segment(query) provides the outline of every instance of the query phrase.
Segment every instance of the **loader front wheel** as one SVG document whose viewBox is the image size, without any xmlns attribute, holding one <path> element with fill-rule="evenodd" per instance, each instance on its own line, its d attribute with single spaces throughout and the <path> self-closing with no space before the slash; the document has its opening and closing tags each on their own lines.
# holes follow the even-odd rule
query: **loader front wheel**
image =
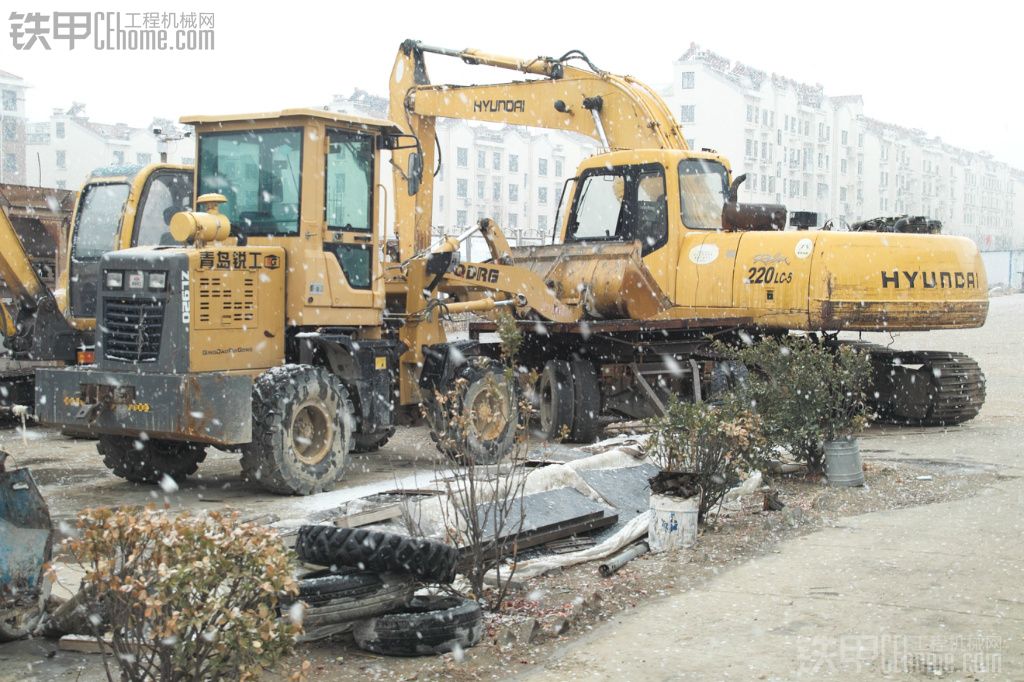
<svg viewBox="0 0 1024 682">
<path fill-rule="evenodd" d="M 484 357 L 471 357 L 458 371 L 454 384 L 448 394 L 432 400 L 428 410 L 432 438 L 440 451 L 452 459 L 479 465 L 496 464 L 510 454 L 518 437 L 521 418 L 520 401 L 521 395 L 515 378 L 507 376 L 503 365 L 495 359 Z"/>
<path fill-rule="evenodd" d="M 325 368 L 305 365 L 287 365 L 273 368 L 258 377 L 254 385 L 252 401 L 252 441 L 242 448 L 242 467 L 245 478 L 256 481 L 267 490 L 281 494 L 309 495 L 329 489 L 344 476 L 353 442 L 353 408 L 347 392 L 340 380 Z"/>
<path fill-rule="evenodd" d="M 151 439 L 146 440 L 128 436 L 101 435 L 97 444 L 97 450 L 102 457 L 104 465 L 117 476 L 131 482 L 153 484 L 159 483 L 166 475 L 177 482 L 196 472 L 198 466 L 206 457 L 205 448 L 199 444 Z"/>
<path fill-rule="evenodd" d="M 568 437 L 573 429 L 575 397 L 570 362 L 554 359 L 546 363 L 538 381 L 537 393 L 538 399 L 538 416 L 542 433 L 547 440 L 558 440 Z"/>
</svg>

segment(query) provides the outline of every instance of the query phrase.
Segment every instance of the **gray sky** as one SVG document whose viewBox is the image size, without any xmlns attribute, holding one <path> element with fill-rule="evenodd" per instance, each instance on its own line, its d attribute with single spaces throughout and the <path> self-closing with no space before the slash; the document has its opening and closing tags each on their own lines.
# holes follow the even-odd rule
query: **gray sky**
<svg viewBox="0 0 1024 682">
<path fill-rule="evenodd" d="M 395 50 L 403 38 L 449 47 L 474 47 L 517 56 L 557 56 L 571 48 L 583 49 L 603 69 L 635 76 L 659 88 L 670 83 L 672 63 L 693 40 L 729 58 L 810 83 L 822 83 L 829 95 L 863 94 L 866 115 L 923 130 L 959 146 L 992 152 L 997 158 L 1024 169 L 1024 136 L 1017 123 L 1023 98 L 1016 76 L 1022 32 L 1009 3 L 977 1 L 944 10 L 943 4 L 918 2 L 765 2 L 729 1 L 711 3 L 657 2 L 613 4 L 605 2 L 464 2 L 276 3 L 254 11 L 255 4 L 208 1 L 200 4 L 105 0 L 100 4 L 76 3 L 78 11 L 213 11 L 217 43 L 214 52 L 101 52 L 86 44 L 69 53 L 63 42 L 50 50 L 14 51 L 9 34 L 8 9 L 1 16 L 0 68 L 22 75 L 34 86 L 29 95 L 29 115 L 38 121 L 52 109 L 82 100 L 93 120 L 144 125 L 154 116 L 174 118 L 184 114 L 240 112 L 322 104 L 356 86 L 384 94 Z M 436 57 L 430 64 L 432 80 L 487 80 L 488 71 L 441 63 Z M 36 1 L 19 3 L 15 11 L 53 11 L 67 6 Z"/>
</svg>

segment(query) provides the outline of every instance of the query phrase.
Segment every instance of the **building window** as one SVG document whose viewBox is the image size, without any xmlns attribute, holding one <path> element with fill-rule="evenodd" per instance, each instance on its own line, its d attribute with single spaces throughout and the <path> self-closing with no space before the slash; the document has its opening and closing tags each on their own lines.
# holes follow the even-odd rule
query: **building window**
<svg viewBox="0 0 1024 682">
<path fill-rule="evenodd" d="M 500 152 L 493 152 L 492 161 L 492 166 L 493 170 L 497 171 L 501 171 L 502 153 Z"/>
<path fill-rule="evenodd" d="M 14 153 L 9 152 L 4 154 L 3 166 L 4 172 L 15 172 L 18 170 L 17 155 Z"/>
<path fill-rule="evenodd" d="M 682 72 L 681 77 L 681 89 L 694 89 L 694 72 L 690 71 L 691 72 Z"/>
<path fill-rule="evenodd" d="M 758 145 L 756 140 L 747 139 L 745 142 L 745 154 L 746 158 L 753 159 L 757 159 Z"/>
<path fill-rule="evenodd" d="M 843 158 L 842 160 L 841 158 L 841 173 L 846 174 L 847 172 L 848 164 L 847 159 Z"/>
<path fill-rule="evenodd" d="M 746 122 L 750 123 L 754 122 L 756 114 L 755 113 L 755 109 L 753 105 L 749 104 L 746 107 Z"/>
<path fill-rule="evenodd" d="M 445 198 L 443 194 L 438 195 L 438 207 L 439 211 L 443 211 L 444 207 L 444 200 Z"/>
<path fill-rule="evenodd" d="M 66 189 L 66 181 L 64 180 L 59 180 L 57 181 L 56 182 L 56 188 L 61 190 Z"/>
<path fill-rule="evenodd" d="M 10 118 L 3 119 L 3 136 L 5 141 L 16 141 L 18 131 L 17 120 Z"/>
<path fill-rule="evenodd" d="M 468 180 L 464 178 L 460 178 L 456 180 L 456 196 L 459 198 L 468 198 Z"/>
<path fill-rule="evenodd" d="M 544 214 L 542 214 L 537 216 L 537 228 L 541 230 L 545 229 L 547 222 L 547 216 Z"/>
<path fill-rule="evenodd" d="M 55 137 L 58 139 L 64 139 L 66 134 L 65 129 L 65 123 L 61 122 L 57 122 L 55 125 Z"/>
<path fill-rule="evenodd" d="M 846 202 L 847 200 L 847 188 L 845 187 L 841 187 L 840 190 L 840 201 L 842 202 Z"/>
<path fill-rule="evenodd" d="M 497 202 L 501 200 L 501 182 L 495 181 L 492 188 L 492 199 Z"/>
<path fill-rule="evenodd" d="M 57 150 L 56 155 L 55 164 L 57 169 L 66 169 L 66 151 L 62 150 Z"/>
<path fill-rule="evenodd" d="M 857 162 L 857 174 L 859 175 L 863 175 L 863 159 L 859 158 Z"/>
<path fill-rule="evenodd" d="M 841 141 L 842 145 L 848 145 L 848 131 L 844 130 L 842 131 L 841 132 Z"/>
<path fill-rule="evenodd" d="M 541 176 L 547 176 L 548 166 L 548 160 L 544 158 L 540 158 L 538 161 L 538 174 Z"/>
<path fill-rule="evenodd" d="M 467 226 L 468 216 L 467 211 L 463 210 L 458 210 L 456 213 L 456 227 L 460 228 L 464 228 Z"/>
<path fill-rule="evenodd" d="M 564 163 L 562 159 L 555 159 L 554 163 L 555 169 L 555 177 L 562 177 L 564 170 Z"/>
<path fill-rule="evenodd" d="M 687 138 L 686 141 L 687 147 L 692 150 L 696 149 L 696 147 L 695 138 Z"/>
<path fill-rule="evenodd" d="M 510 154 L 508 159 L 509 169 L 510 172 L 518 172 L 518 155 Z"/>
<path fill-rule="evenodd" d="M 538 187 L 538 202 L 542 204 L 546 204 L 548 197 L 548 191 L 547 187 Z"/>
<path fill-rule="evenodd" d="M 518 184 L 510 184 L 508 188 L 508 198 L 510 202 L 514 202 L 518 201 Z"/>
<path fill-rule="evenodd" d="M 464 168 L 468 167 L 468 148 L 458 147 L 457 150 L 457 156 L 456 163 L 458 167 Z"/>
<path fill-rule="evenodd" d="M 485 193 L 485 180 L 482 178 L 478 178 L 476 185 L 476 198 L 480 200 L 484 199 Z"/>
<path fill-rule="evenodd" d="M 518 215 L 515 213 L 510 213 L 508 217 L 509 228 L 517 228 L 518 222 Z"/>
<path fill-rule="evenodd" d="M 478 169 L 486 169 L 486 151 L 482 150 L 478 150 L 477 155 L 477 165 Z"/>
<path fill-rule="evenodd" d="M 145 165 L 151 163 L 152 154 L 148 153 L 137 153 L 136 158 L 137 163 L 141 165 Z"/>
<path fill-rule="evenodd" d="M 124 151 L 120 150 L 116 150 L 113 152 L 114 162 L 116 164 L 124 164 Z"/>
<path fill-rule="evenodd" d="M 695 119 L 695 105 L 682 105 L 680 112 L 680 121 L 683 123 L 693 123 Z"/>
<path fill-rule="evenodd" d="M 15 111 L 17 108 L 17 92 L 13 90 L 4 90 L 2 98 L 3 100 L 3 111 Z"/>
</svg>

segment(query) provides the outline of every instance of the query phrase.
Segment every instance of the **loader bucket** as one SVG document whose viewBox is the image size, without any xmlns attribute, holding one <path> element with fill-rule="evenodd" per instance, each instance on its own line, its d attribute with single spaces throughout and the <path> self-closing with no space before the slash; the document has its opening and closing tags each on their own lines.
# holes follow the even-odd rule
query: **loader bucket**
<svg viewBox="0 0 1024 682">
<path fill-rule="evenodd" d="M 42 615 L 41 605 L 46 595 L 43 577 L 44 567 L 51 557 L 52 539 L 49 510 L 28 468 L 19 468 L 11 471 L 0 471 L 0 642 L 28 635 Z"/>
<path fill-rule="evenodd" d="M 625 318 L 639 320 L 648 319 L 669 308 L 671 304 L 642 261 L 640 243 L 612 243 L 581 242 L 552 245 L 514 248 L 511 253 L 515 264 L 537 273 L 564 303 L 581 302 L 587 318 Z"/>
</svg>

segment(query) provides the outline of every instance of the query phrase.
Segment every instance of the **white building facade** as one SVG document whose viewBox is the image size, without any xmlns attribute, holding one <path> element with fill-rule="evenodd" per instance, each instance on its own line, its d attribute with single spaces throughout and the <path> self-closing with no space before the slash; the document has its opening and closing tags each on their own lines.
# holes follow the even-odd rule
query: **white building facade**
<svg viewBox="0 0 1024 682">
<path fill-rule="evenodd" d="M 0 70 L 0 183 L 19 184 L 26 184 L 25 166 L 26 146 L 26 130 L 25 95 L 29 87 L 22 78 L 14 74 Z"/>
<path fill-rule="evenodd" d="M 194 163 L 194 139 L 184 137 L 185 130 L 177 128 L 169 121 L 156 118 L 148 128 L 136 128 L 121 123 L 107 124 L 92 122 L 84 113 L 84 105 L 76 104 L 67 110 L 55 110 L 48 121 L 30 124 L 26 149 L 26 161 L 28 184 L 72 190 L 79 189 L 94 169 L 114 165 L 142 165 L 160 161 L 162 151 L 167 153 L 167 163 Z M 169 137 L 183 138 L 177 141 L 166 142 L 159 139 Z M 160 137 L 154 134 L 154 127 L 161 131 Z"/>
<path fill-rule="evenodd" d="M 819 227 L 829 220 L 838 225 L 875 217 L 906 214 L 926 216 L 943 221 L 944 232 L 972 237 L 984 251 L 1024 247 L 1024 173 L 988 155 L 957 148 L 919 130 L 885 123 L 865 116 L 861 96 L 829 97 L 821 85 L 808 85 L 735 62 L 693 44 L 674 66 L 674 82 L 664 95 L 680 121 L 692 148 L 713 148 L 730 159 L 734 173 L 749 175 L 739 194 L 747 201 L 782 203 L 791 211 L 817 212 Z"/>
</svg>

